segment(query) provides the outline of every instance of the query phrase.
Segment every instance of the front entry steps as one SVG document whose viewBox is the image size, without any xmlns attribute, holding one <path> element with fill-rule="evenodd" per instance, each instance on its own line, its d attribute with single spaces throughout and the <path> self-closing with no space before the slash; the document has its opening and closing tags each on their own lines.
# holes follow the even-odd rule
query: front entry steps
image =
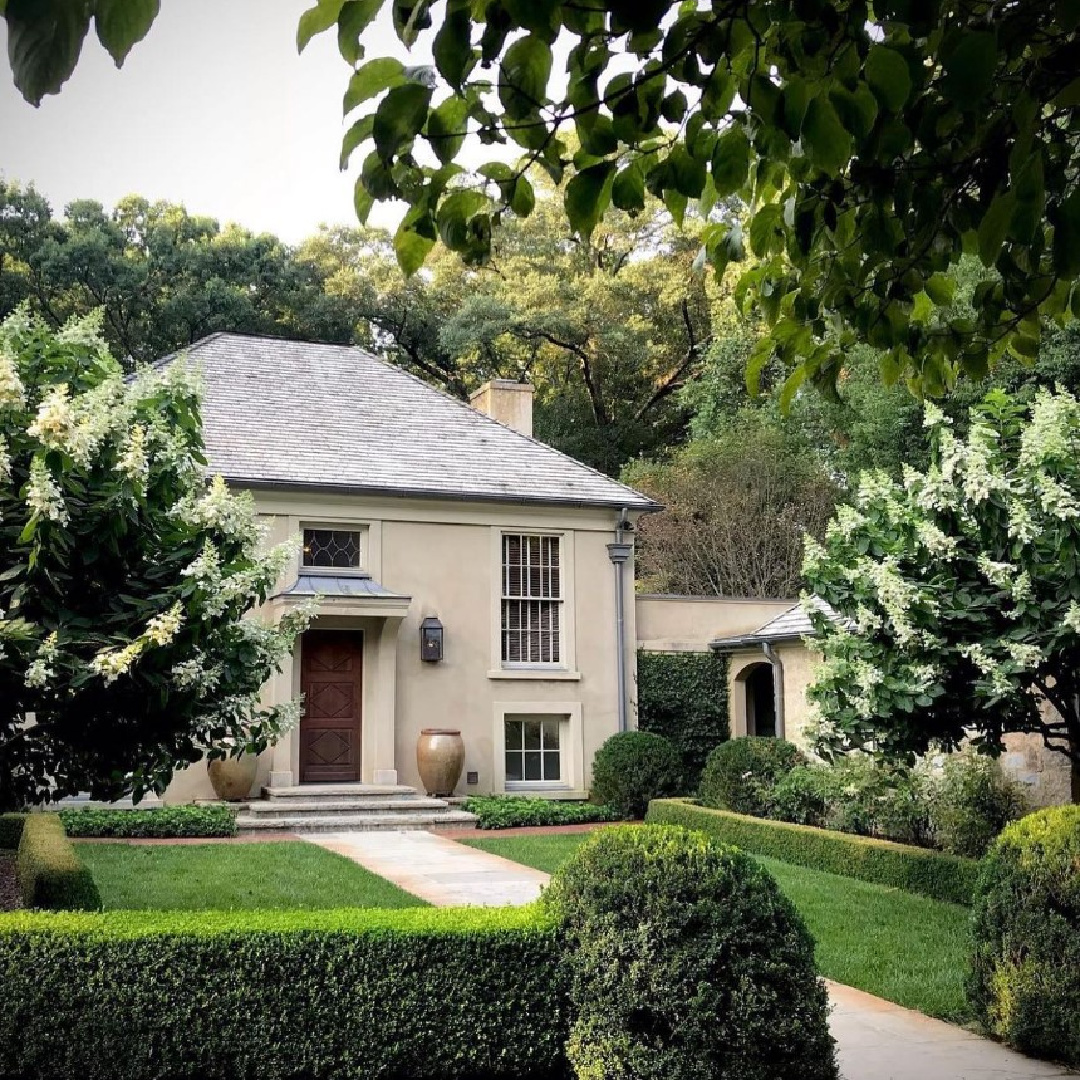
<svg viewBox="0 0 1080 1080">
<path fill-rule="evenodd" d="M 446 800 L 420 796 L 414 787 L 347 783 L 343 784 L 311 784 L 282 788 L 263 788 L 263 798 L 247 803 L 237 816 L 237 827 L 241 830 L 279 830 L 293 832 L 367 830 L 410 830 L 468 829 L 475 826 L 476 816 L 452 807 Z"/>
</svg>

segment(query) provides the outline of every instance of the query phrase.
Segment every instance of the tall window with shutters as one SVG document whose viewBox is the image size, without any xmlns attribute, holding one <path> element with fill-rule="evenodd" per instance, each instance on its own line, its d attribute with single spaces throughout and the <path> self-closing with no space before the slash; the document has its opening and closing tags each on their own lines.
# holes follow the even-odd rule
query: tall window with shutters
<svg viewBox="0 0 1080 1080">
<path fill-rule="evenodd" d="M 502 618 L 501 622 L 502 662 L 505 666 L 559 665 L 562 661 L 561 627 L 563 595 L 560 556 L 560 537 L 547 535 L 504 534 L 502 538 Z"/>
</svg>

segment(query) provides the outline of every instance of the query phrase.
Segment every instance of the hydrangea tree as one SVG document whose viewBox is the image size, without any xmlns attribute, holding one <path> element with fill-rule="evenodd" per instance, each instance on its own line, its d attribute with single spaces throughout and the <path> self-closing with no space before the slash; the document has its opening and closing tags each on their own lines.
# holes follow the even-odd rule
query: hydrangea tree
<svg viewBox="0 0 1080 1080">
<path fill-rule="evenodd" d="M 308 616 L 296 611 L 272 626 L 247 615 L 266 598 L 290 553 L 286 546 L 264 552 L 251 498 L 229 492 L 220 478 L 206 482 L 197 381 L 181 362 L 127 381 L 101 339 L 97 319 L 72 322 L 57 333 L 21 310 L 0 324 L 0 805 L 34 804 L 85 789 L 101 799 L 163 790 L 175 769 L 203 757 L 261 749 L 297 716 L 297 704 L 260 707 L 259 689 L 288 655 Z"/>
<path fill-rule="evenodd" d="M 1049 747 L 1080 763 L 1080 405 L 1072 394 L 1042 390 L 1028 404 L 998 390 L 971 411 L 967 435 L 961 439 L 935 406 L 925 410 L 933 445 L 932 463 L 925 473 L 906 468 L 898 483 L 879 473 L 864 474 L 853 505 L 840 508 L 821 545 L 808 540 L 804 571 L 808 587 L 844 617 L 833 623 L 819 611 L 812 613 L 824 658 L 808 694 L 818 710 L 817 739 L 824 752 L 870 747 L 895 757 L 924 752 L 933 744 L 953 749 L 966 738 L 990 753 L 999 751 L 1006 732 L 1036 733 Z"/>
</svg>

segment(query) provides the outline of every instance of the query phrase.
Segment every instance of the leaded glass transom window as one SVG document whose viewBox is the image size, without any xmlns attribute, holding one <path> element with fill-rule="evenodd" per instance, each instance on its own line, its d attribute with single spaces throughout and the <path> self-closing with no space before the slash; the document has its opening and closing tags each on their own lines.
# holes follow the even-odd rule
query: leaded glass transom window
<svg viewBox="0 0 1080 1080">
<path fill-rule="evenodd" d="M 502 537 L 502 663 L 507 664 L 558 664 L 561 659 L 561 620 L 562 588 L 559 536 L 506 534 Z"/>
<path fill-rule="evenodd" d="M 562 781 L 560 736 L 560 721 L 558 717 L 538 719 L 508 717 L 505 721 L 505 778 L 508 783 L 541 783 Z"/>
<path fill-rule="evenodd" d="M 306 528 L 303 532 L 303 566 L 316 568 L 357 569 L 361 566 L 361 533 L 357 530 L 323 529 Z"/>
</svg>

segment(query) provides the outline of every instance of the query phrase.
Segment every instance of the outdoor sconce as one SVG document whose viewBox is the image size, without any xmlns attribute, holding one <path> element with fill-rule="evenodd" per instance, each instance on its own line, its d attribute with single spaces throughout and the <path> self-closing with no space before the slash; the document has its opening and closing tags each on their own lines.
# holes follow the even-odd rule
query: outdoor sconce
<svg viewBox="0 0 1080 1080">
<path fill-rule="evenodd" d="M 420 627 L 421 643 L 421 660 L 425 662 L 440 662 L 443 658 L 443 624 L 435 617 L 427 617 L 422 622 Z"/>
</svg>

